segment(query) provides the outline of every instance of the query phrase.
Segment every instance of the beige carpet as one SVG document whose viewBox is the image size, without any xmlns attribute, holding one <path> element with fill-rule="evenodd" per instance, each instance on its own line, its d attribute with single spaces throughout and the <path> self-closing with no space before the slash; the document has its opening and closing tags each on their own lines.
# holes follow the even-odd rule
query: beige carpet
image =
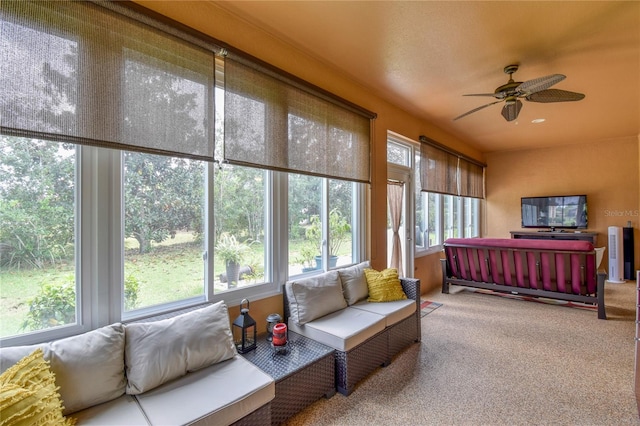
<svg viewBox="0 0 640 426">
<path fill-rule="evenodd" d="M 288 425 L 640 425 L 634 392 L 635 284 L 630 281 L 625 284 L 606 283 L 606 301 L 608 320 L 598 320 L 596 312 L 474 293 L 452 286 L 452 294 L 431 293 L 424 297 L 444 305 L 422 319 L 422 342 L 412 346 L 396 357 L 388 367 L 379 369 L 361 383 L 350 396 L 336 395 L 329 399 L 321 399 L 288 421 Z"/>
</svg>

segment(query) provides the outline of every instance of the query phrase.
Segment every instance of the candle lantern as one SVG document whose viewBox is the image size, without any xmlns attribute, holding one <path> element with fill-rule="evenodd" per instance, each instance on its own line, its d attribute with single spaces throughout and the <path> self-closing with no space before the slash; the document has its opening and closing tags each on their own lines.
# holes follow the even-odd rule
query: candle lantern
<svg viewBox="0 0 640 426">
<path fill-rule="evenodd" d="M 273 340 L 272 342 L 274 346 L 283 346 L 287 344 L 287 325 L 283 323 L 279 323 L 274 326 L 273 333 Z"/>
<path fill-rule="evenodd" d="M 276 313 L 273 313 L 268 316 L 266 320 L 267 324 L 266 323 L 267 337 L 267 341 L 271 342 L 272 341 L 273 333 L 273 329 L 275 325 L 279 323 L 282 319 L 280 315 Z"/>
<path fill-rule="evenodd" d="M 287 325 L 283 323 L 279 323 L 274 326 L 273 332 L 272 345 L 275 354 L 287 354 L 289 349 L 289 345 L 287 339 Z"/>
<path fill-rule="evenodd" d="M 239 353 L 246 353 L 257 348 L 257 334 L 256 323 L 254 319 L 249 316 L 249 303 L 248 299 L 242 299 L 240 306 L 240 315 L 233 321 L 233 336 L 235 345 Z"/>
</svg>

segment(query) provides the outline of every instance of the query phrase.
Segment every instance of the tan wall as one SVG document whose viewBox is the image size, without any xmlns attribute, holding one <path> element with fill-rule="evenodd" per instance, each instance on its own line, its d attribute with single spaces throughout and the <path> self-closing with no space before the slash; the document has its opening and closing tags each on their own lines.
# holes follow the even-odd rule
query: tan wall
<svg viewBox="0 0 640 426">
<path fill-rule="evenodd" d="M 486 236 L 510 238 L 510 231 L 521 230 L 520 198 L 525 196 L 588 194 L 588 230 L 598 233 L 598 246 L 607 246 L 608 226 L 626 226 L 629 220 L 635 229 L 635 263 L 639 265 L 638 235 L 640 199 L 639 143 L 636 137 L 586 145 L 573 145 L 544 149 L 490 153 L 486 155 L 487 165 Z M 606 254 L 602 266 L 606 266 L 607 259 Z"/>
</svg>

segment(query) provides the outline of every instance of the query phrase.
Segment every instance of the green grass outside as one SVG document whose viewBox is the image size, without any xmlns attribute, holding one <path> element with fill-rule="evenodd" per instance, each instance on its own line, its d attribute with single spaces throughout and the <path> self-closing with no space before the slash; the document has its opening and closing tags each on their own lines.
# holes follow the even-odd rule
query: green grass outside
<svg viewBox="0 0 640 426">
<path fill-rule="evenodd" d="M 203 294 L 203 283 L 204 265 L 202 259 L 202 245 L 193 241 L 193 236 L 188 233 L 178 233 L 175 238 L 154 246 L 152 253 L 137 254 L 137 243 L 134 239 L 125 241 L 125 275 L 133 274 L 139 282 L 138 307 L 148 306 L 182 299 Z M 22 332 L 21 328 L 29 308 L 28 300 L 38 293 L 41 285 L 45 283 L 57 283 L 61 284 L 73 281 L 74 267 L 71 263 L 40 269 L 17 270 L 0 269 L 0 338 Z M 214 285 L 215 293 L 227 290 L 227 284 L 219 281 L 219 274 L 226 270 L 222 261 L 214 261 L 215 280 Z M 263 249 L 262 244 L 253 244 L 246 263 L 262 265 Z M 301 243 L 292 242 L 290 246 L 291 258 L 294 263 Z M 254 282 L 262 282 L 261 270 Z M 241 282 L 241 286 L 251 282 Z"/>
</svg>

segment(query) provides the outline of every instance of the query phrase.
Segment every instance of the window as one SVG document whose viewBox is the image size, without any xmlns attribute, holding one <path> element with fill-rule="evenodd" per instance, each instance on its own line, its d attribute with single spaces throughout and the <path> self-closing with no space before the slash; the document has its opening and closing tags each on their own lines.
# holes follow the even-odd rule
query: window
<svg viewBox="0 0 640 426">
<path fill-rule="evenodd" d="M 76 324 L 79 304 L 75 270 L 76 248 L 76 146 L 25 138 L 2 136 L 0 140 L 0 173 L 3 177 L 0 187 L 0 277 L 2 296 L 0 300 L 0 337 L 29 333 L 62 326 Z"/>
<path fill-rule="evenodd" d="M 359 232 L 353 225 L 353 218 L 359 214 L 359 189 L 361 184 L 340 180 L 293 174 L 289 174 L 289 275 L 295 275 L 330 269 L 354 263 L 359 260 L 357 240 L 353 236 Z M 323 195 L 328 188 L 328 198 Z"/>
<path fill-rule="evenodd" d="M 205 274 L 203 258 L 204 247 L 205 179 L 205 164 L 199 161 L 143 153 L 123 152 L 124 262 L 124 282 L 123 303 L 125 312 L 173 302 L 194 297 L 204 300 L 205 288 Z"/>
<path fill-rule="evenodd" d="M 456 155 L 429 146 L 429 151 L 433 160 L 430 165 L 438 162 L 454 169 L 439 171 L 435 169 L 426 174 L 421 172 L 422 158 L 420 149 L 424 144 L 413 143 L 399 136 L 392 137 L 388 140 L 387 147 L 388 162 L 407 167 L 413 167 L 412 174 L 416 183 L 414 187 L 415 207 L 415 254 L 427 253 L 432 247 L 438 249 L 445 239 L 456 237 L 474 237 L 480 235 L 480 199 L 474 197 L 453 195 L 431 191 L 425 191 L 422 180 L 425 176 L 430 179 L 442 179 L 436 188 L 443 191 L 455 191 L 460 186 L 470 193 L 479 194 L 482 189 L 482 178 L 478 184 L 477 176 L 482 177 L 483 171 L 482 167 L 467 162 L 461 172 L 456 171 L 459 163 Z"/>
<path fill-rule="evenodd" d="M 368 180 L 369 147 L 370 116 L 353 106 L 343 118 L 341 102 L 324 92 L 320 101 L 299 81 L 290 93 L 296 100 L 275 104 L 255 95 L 265 88 L 259 85 L 240 90 L 225 84 L 225 61 L 217 47 L 137 14 L 118 2 L 0 2 L 0 82 L 5 90 L 0 91 L 0 172 L 0 280 L 2 284 L 0 335 L 3 345 L 29 344 L 65 336 L 119 321 L 136 319 L 210 301 L 224 300 L 232 306 L 248 296 L 253 300 L 275 294 L 289 276 L 326 270 L 335 266 L 346 265 L 362 260 L 364 241 L 364 186 Z M 294 161 L 284 167 L 246 161 L 225 161 L 224 139 L 235 141 L 239 159 L 249 159 L 262 144 L 270 155 L 281 151 L 269 141 L 284 135 L 284 150 Z M 310 151 L 328 141 L 340 149 Z M 295 163 L 299 160 L 322 169 L 308 170 Z M 242 110 L 243 121 L 231 114 L 236 107 Z M 312 272 L 303 269 L 303 263 L 315 266 Z M 268 129 L 277 117 L 279 126 Z M 303 254 L 314 261 L 301 261 Z"/>
<path fill-rule="evenodd" d="M 266 194 L 268 180 L 268 172 L 263 170 L 226 164 L 214 172 L 214 207 L 215 235 L 214 260 L 214 294 L 237 288 L 265 282 L 266 254 L 269 248 L 265 226 Z"/>
<path fill-rule="evenodd" d="M 323 203 L 323 179 L 319 177 L 295 174 L 288 174 L 288 221 L 289 275 L 295 275 L 322 270 L 322 248 L 321 244 L 323 232 L 321 216 Z"/>
<path fill-rule="evenodd" d="M 396 142 L 390 139 L 387 144 L 387 161 L 390 163 L 410 167 L 411 165 L 411 157 L 412 147 L 404 145 L 400 142 Z"/>
</svg>

